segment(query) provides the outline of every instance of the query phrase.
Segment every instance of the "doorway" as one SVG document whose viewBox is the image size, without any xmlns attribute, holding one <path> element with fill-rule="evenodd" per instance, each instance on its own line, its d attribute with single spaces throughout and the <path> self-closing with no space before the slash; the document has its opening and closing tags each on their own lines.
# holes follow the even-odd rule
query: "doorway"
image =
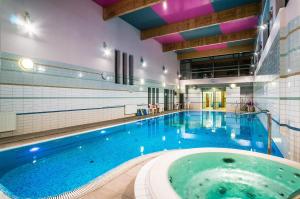
<svg viewBox="0 0 300 199">
<path fill-rule="evenodd" d="M 205 110 L 225 110 L 226 108 L 226 89 L 224 88 L 206 88 L 202 89 L 202 108 Z"/>
<path fill-rule="evenodd" d="M 169 90 L 168 89 L 164 89 L 164 111 L 168 111 L 169 109 Z"/>
</svg>

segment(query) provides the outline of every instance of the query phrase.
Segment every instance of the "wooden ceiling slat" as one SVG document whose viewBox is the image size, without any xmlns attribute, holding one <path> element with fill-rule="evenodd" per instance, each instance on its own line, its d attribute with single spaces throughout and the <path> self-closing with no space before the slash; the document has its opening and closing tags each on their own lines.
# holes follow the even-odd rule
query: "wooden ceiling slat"
<svg viewBox="0 0 300 199">
<path fill-rule="evenodd" d="M 174 33 L 182 32 L 190 30 L 197 29 L 203 27 L 221 23 L 224 22 L 238 19 L 253 16 L 258 15 L 260 11 L 260 4 L 256 3 L 251 3 L 253 4 L 249 4 L 242 6 L 238 7 L 215 13 L 212 14 L 207 16 L 202 16 L 191 19 L 185 20 L 180 22 L 169 24 L 154 28 L 142 31 L 141 32 L 141 39 L 143 40 L 151 38 L 156 37 L 162 36 Z"/>
<path fill-rule="evenodd" d="M 132 12 L 143 8 L 151 6 L 160 2 L 162 1 L 160 0 L 121 0 L 107 7 L 103 8 L 103 19 L 106 20 Z"/>
<path fill-rule="evenodd" d="M 163 44 L 162 49 L 163 47 L 163 52 L 186 49 L 197 47 L 214 44 L 227 42 L 231 42 L 244 40 L 249 39 L 254 39 L 256 36 L 256 30 L 248 30 L 240 32 L 224 35 L 220 35 L 205 37 L 192 40 L 175 43 L 165 44 Z"/>
<path fill-rule="evenodd" d="M 231 47 L 224 49 L 210 50 L 199 52 L 201 51 L 189 52 L 185 53 L 181 53 L 177 55 L 177 59 L 180 60 L 190 59 L 197 58 L 214 56 L 218 56 L 222 55 L 238 53 L 245 52 L 250 52 L 254 51 L 254 46 L 252 45 L 249 45 L 245 46 L 239 46 Z"/>
</svg>

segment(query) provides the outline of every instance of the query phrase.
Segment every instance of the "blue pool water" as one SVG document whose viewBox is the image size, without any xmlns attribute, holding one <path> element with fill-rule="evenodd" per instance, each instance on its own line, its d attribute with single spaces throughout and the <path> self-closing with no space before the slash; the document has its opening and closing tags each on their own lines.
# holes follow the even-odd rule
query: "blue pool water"
<svg viewBox="0 0 300 199">
<path fill-rule="evenodd" d="M 7 194 L 14 198 L 39 198 L 49 196 L 54 196 L 64 192 L 71 191 L 84 185 L 101 175 L 121 164 L 131 159 L 142 155 L 165 150 L 193 148 L 198 147 L 219 147 L 249 150 L 263 153 L 267 153 L 267 133 L 263 126 L 257 117 L 252 115 L 240 116 L 233 113 L 207 112 L 192 111 L 190 112 L 181 112 L 151 119 L 144 120 L 78 135 L 23 147 L 0 152 L 0 189 Z M 273 155 L 282 156 L 280 152 L 273 142 Z"/>
</svg>

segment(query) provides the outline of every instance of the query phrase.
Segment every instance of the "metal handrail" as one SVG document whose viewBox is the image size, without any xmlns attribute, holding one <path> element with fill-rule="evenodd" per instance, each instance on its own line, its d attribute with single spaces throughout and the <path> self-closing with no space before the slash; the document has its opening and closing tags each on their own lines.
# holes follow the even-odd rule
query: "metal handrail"
<svg viewBox="0 0 300 199">
<path fill-rule="evenodd" d="M 270 156 L 271 155 L 272 149 L 272 116 L 269 110 L 262 110 L 258 112 L 247 113 L 239 114 L 242 115 L 250 115 L 255 114 L 266 113 L 267 115 L 267 123 L 268 139 L 268 145 L 267 152 Z"/>
</svg>

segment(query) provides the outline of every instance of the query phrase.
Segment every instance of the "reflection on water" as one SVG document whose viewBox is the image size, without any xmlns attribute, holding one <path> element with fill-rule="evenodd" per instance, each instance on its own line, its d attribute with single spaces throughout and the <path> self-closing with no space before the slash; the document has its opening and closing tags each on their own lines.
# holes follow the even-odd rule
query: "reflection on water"
<svg viewBox="0 0 300 199">
<path fill-rule="evenodd" d="M 37 144 L 7 151 L 0 153 L 0 174 L 0 185 L 2 185 L 18 196 L 28 198 L 38 198 L 56 195 L 79 187 L 121 164 L 131 159 L 142 155 L 165 150 L 194 148 L 201 147 L 216 147 L 233 148 L 259 152 L 263 153 L 267 153 L 267 132 L 256 116 L 245 116 L 241 117 L 233 113 L 205 112 L 190 111 L 172 114 L 161 117 L 144 120 L 101 130 L 97 130 L 89 133 L 84 134 Z M 282 156 L 274 144 L 273 151 L 273 155 Z M 45 174 L 48 176 L 45 180 Z"/>
</svg>

